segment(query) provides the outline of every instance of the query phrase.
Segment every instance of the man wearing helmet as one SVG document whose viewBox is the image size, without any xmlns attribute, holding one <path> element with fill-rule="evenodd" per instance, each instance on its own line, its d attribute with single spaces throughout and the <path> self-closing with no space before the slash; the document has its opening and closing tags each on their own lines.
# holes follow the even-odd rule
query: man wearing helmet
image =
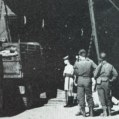
<svg viewBox="0 0 119 119">
<path fill-rule="evenodd" d="M 96 79 L 97 85 L 97 89 L 99 97 L 99 99 L 101 103 L 103 111 L 104 112 L 100 115 L 105 116 L 110 115 L 111 117 L 111 105 L 110 90 L 110 82 L 112 82 L 117 78 L 118 74 L 116 70 L 113 65 L 112 65 L 106 61 L 107 57 L 106 59 L 106 53 L 102 52 L 101 54 L 100 52 L 100 58 L 101 62 L 100 63 L 96 69 L 96 70 L 94 74 L 94 78 Z"/>
<path fill-rule="evenodd" d="M 79 102 L 80 110 L 81 111 L 77 114 L 76 114 L 77 116 L 81 114 L 80 113 L 85 117 L 86 116 L 85 109 L 85 95 L 86 93 L 86 97 L 88 104 L 89 108 L 89 112 L 90 116 L 93 116 L 93 107 L 94 105 L 92 95 L 92 75 L 97 66 L 93 61 L 86 57 L 86 51 L 83 49 L 81 49 L 78 54 L 77 60 L 76 61 L 74 65 L 74 73 L 77 77 L 78 78 L 77 85 L 77 98 Z"/>
</svg>

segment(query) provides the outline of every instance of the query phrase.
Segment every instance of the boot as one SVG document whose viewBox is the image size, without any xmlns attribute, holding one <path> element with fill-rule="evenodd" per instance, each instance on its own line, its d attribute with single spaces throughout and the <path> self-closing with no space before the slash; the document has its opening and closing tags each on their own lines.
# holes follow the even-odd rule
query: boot
<svg viewBox="0 0 119 119">
<path fill-rule="evenodd" d="M 74 115 L 78 116 L 82 115 L 81 112 L 81 108 L 79 104 L 79 112 L 78 112 Z"/>
<path fill-rule="evenodd" d="M 109 106 L 107 107 L 108 113 L 108 115 L 111 116 L 111 107 Z"/>
<path fill-rule="evenodd" d="M 67 103 L 66 105 L 63 106 L 65 107 L 69 107 Z"/>
<path fill-rule="evenodd" d="M 83 108 L 80 108 L 79 112 L 75 115 L 77 116 L 83 115 L 83 117 L 86 117 L 85 107 L 81 107 Z"/>
<path fill-rule="evenodd" d="M 85 107 L 82 107 L 81 110 L 81 114 L 82 112 L 83 117 L 86 117 Z"/>
<path fill-rule="evenodd" d="M 77 103 L 77 99 L 74 99 L 73 104 L 73 106 L 75 106 L 79 103 Z"/>
<path fill-rule="evenodd" d="M 93 107 L 89 107 L 89 114 L 92 118 L 94 116 Z"/>
<path fill-rule="evenodd" d="M 69 99 L 66 105 L 63 106 L 65 107 L 69 107 Z"/>
<path fill-rule="evenodd" d="M 73 105 L 73 96 L 70 96 L 69 99 L 69 107 L 72 107 Z"/>
<path fill-rule="evenodd" d="M 107 109 L 105 108 L 103 108 L 103 113 L 100 115 L 106 117 L 107 115 Z"/>
<path fill-rule="evenodd" d="M 63 107 L 70 107 L 70 102 L 71 104 L 70 97 L 68 95 L 68 101 L 66 105 Z"/>
</svg>

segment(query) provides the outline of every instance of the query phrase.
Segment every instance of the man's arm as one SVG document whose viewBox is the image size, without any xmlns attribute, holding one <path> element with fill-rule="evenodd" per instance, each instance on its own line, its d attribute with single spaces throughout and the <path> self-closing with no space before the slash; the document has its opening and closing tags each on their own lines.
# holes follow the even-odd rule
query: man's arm
<svg viewBox="0 0 119 119">
<path fill-rule="evenodd" d="M 65 72 L 66 72 L 64 67 L 63 76 L 64 78 L 65 76 Z"/>
<path fill-rule="evenodd" d="M 94 73 L 94 77 L 95 79 L 99 76 L 102 66 L 101 62 L 97 67 Z"/>
<path fill-rule="evenodd" d="M 97 66 L 92 60 L 92 65 L 93 77 L 95 72 L 95 71 L 97 67 Z"/>
<path fill-rule="evenodd" d="M 78 69 L 77 65 L 78 65 L 77 61 L 76 61 L 73 68 L 74 68 L 74 75 L 77 75 L 77 69 Z"/>
<path fill-rule="evenodd" d="M 77 86 L 77 80 L 76 82 L 77 79 L 75 75 L 74 76 L 74 85 Z"/>
<path fill-rule="evenodd" d="M 98 67 L 97 66 L 92 60 L 92 66 L 94 70 Z"/>
<path fill-rule="evenodd" d="M 115 81 L 118 76 L 118 74 L 115 68 L 113 66 L 112 69 L 112 79 L 109 81 L 111 82 Z"/>
<path fill-rule="evenodd" d="M 74 64 L 73 68 L 75 69 L 73 70 L 77 69 L 77 60 Z"/>
</svg>

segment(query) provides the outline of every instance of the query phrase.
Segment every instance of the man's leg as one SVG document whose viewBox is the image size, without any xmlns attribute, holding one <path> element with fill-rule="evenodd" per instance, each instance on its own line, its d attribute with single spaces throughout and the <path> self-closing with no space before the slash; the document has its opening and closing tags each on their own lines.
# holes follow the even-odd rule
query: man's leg
<svg viewBox="0 0 119 119">
<path fill-rule="evenodd" d="M 74 79 L 70 78 L 69 87 L 69 106 L 73 106 L 73 80 Z"/>
<path fill-rule="evenodd" d="M 103 82 L 99 85 L 97 85 L 97 87 L 99 98 L 100 101 L 102 106 L 103 112 L 101 115 L 103 116 L 107 116 L 107 109 L 105 97 L 105 90 L 103 86 Z"/>
<path fill-rule="evenodd" d="M 89 115 L 92 116 L 93 116 L 93 110 L 94 104 L 92 96 L 92 83 L 90 81 L 89 84 L 88 82 L 86 86 L 85 84 L 85 88 L 86 98 L 88 103 L 89 109 Z"/>
<path fill-rule="evenodd" d="M 68 78 L 66 76 L 65 78 L 64 86 L 65 94 L 65 99 L 66 103 L 65 101 L 66 105 L 63 107 L 68 107 L 68 91 L 69 89 L 68 84 L 69 86 L 68 82 Z"/>
<path fill-rule="evenodd" d="M 67 107 L 68 105 L 68 92 L 69 91 L 65 90 L 65 101 L 66 105 L 63 107 Z"/>
<path fill-rule="evenodd" d="M 111 96 L 110 91 L 109 82 L 104 82 L 104 84 L 105 96 L 106 100 L 105 98 L 107 107 L 108 115 L 111 116 L 111 106 L 112 108 Z"/>
<path fill-rule="evenodd" d="M 77 97 L 77 86 L 74 85 L 74 82 L 73 84 L 73 94 L 74 98 L 73 103 L 74 106 L 78 104 Z"/>
<path fill-rule="evenodd" d="M 73 104 L 74 106 L 78 104 L 77 98 L 77 94 L 75 92 L 74 95 Z"/>
<path fill-rule="evenodd" d="M 79 104 L 79 111 L 81 111 L 77 114 L 76 115 L 76 116 L 80 115 L 80 112 L 84 117 L 85 115 L 85 91 L 83 86 L 78 86 L 77 89 L 77 97 Z"/>
<path fill-rule="evenodd" d="M 69 90 L 68 97 L 69 103 L 69 107 L 73 106 L 73 91 L 71 90 Z"/>
</svg>

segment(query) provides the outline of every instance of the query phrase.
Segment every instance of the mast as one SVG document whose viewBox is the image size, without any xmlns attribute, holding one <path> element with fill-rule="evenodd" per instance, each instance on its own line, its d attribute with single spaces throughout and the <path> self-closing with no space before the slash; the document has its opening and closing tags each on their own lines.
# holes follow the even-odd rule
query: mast
<svg viewBox="0 0 119 119">
<path fill-rule="evenodd" d="M 1 21 L 2 13 L 2 8 L 3 2 L 4 1 L 0 0 L 0 19 Z"/>
<path fill-rule="evenodd" d="M 88 0 L 89 8 L 90 16 L 92 29 L 92 35 L 95 46 L 97 58 L 97 59 L 99 63 L 99 47 L 97 35 L 96 26 L 94 12 L 93 5 L 93 3 L 94 5 L 93 0 Z"/>
<path fill-rule="evenodd" d="M 4 3 L 6 15 L 5 18 L 6 25 L 6 29 L 8 38 L 8 42 L 11 43 L 12 42 L 11 37 L 9 26 L 9 20 L 8 15 L 8 11 L 7 6 L 5 1 Z"/>
</svg>

